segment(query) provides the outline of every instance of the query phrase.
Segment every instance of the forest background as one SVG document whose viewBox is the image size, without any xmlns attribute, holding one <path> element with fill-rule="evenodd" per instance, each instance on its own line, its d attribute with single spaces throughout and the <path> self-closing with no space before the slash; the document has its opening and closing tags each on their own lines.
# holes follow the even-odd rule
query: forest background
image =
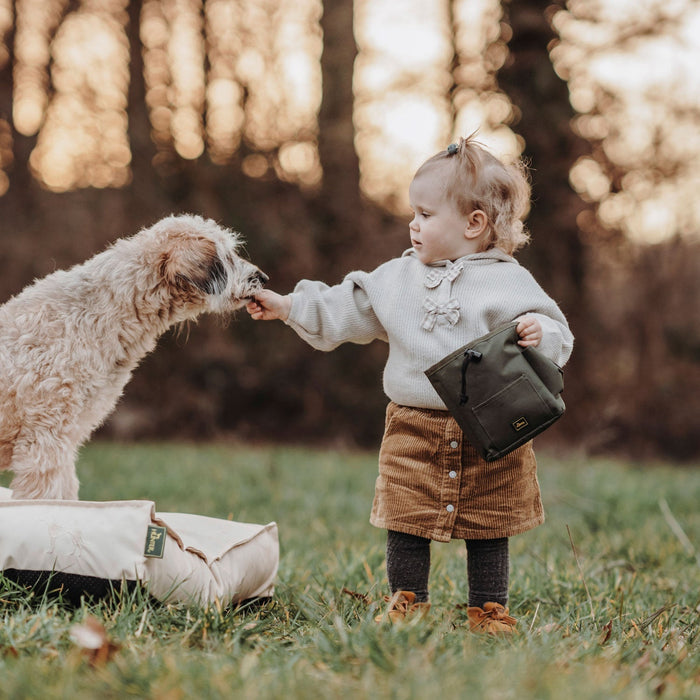
<svg viewBox="0 0 700 700">
<path fill-rule="evenodd" d="M 485 0 L 107 0 L 0 0 L 0 302 L 36 278 L 79 262 L 172 212 L 196 212 L 244 233 L 248 256 L 271 276 L 270 287 L 285 293 L 302 277 L 336 283 L 351 269 L 370 269 L 408 248 L 406 188 L 417 165 L 456 138 L 479 129 L 479 138 L 503 157 L 525 157 L 531 167 L 534 199 L 527 223 L 533 241 L 519 257 L 566 313 L 578 341 L 565 375 L 568 414 L 541 440 L 586 450 L 690 460 L 700 455 L 700 8 L 697 0 L 573 0 L 500 2 Z M 137 371 L 118 407 L 98 434 L 111 439 L 222 439 L 316 443 L 365 447 L 379 445 L 386 401 L 380 386 L 386 345 L 344 346 L 332 353 L 314 352 L 281 324 L 255 324 L 242 312 L 228 322 L 213 317 L 165 336 Z"/>
</svg>

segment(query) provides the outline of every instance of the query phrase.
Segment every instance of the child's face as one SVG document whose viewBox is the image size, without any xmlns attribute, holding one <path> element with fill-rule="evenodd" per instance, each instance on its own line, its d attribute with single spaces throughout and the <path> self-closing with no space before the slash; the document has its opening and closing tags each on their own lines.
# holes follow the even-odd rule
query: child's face
<svg viewBox="0 0 700 700">
<path fill-rule="evenodd" d="M 409 201 L 415 216 L 409 224 L 411 242 L 419 260 L 424 264 L 428 264 L 444 260 L 453 260 L 478 251 L 478 247 L 472 239 L 466 235 L 469 228 L 469 217 L 460 213 L 453 201 L 447 199 L 439 172 L 430 172 L 416 176 L 409 187 Z"/>
</svg>

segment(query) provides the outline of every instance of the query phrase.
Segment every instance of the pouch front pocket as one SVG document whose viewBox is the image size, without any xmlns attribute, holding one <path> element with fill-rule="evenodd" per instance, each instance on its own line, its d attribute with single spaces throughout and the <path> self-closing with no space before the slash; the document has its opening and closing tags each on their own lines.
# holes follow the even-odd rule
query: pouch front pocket
<svg viewBox="0 0 700 700">
<path fill-rule="evenodd" d="M 488 436 L 495 450 L 501 450 L 510 446 L 516 439 L 536 433 L 543 424 L 548 424 L 558 414 L 545 401 L 525 375 L 521 375 L 493 396 L 472 409 L 473 415 Z"/>
</svg>

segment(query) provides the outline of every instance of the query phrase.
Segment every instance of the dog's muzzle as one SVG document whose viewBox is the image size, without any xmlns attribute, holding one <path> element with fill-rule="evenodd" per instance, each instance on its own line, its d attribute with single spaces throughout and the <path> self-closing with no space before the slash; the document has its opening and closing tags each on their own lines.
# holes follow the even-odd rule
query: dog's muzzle
<svg viewBox="0 0 700 700">
<path fill-rule="evenodd" d="M 251 280 L 263 286 L 269 281 L 269 276 L 260 270 L 257 270 L 252 276 Z"/>
</svg>

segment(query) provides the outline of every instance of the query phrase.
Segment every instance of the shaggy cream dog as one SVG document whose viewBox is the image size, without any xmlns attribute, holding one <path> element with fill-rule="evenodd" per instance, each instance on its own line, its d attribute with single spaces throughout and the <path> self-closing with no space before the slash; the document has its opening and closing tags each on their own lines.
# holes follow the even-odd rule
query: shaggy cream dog
<svg viewBox="0 0 700 700">
<path fill-rule="evenodd" d="M 158 337 L 174 324 L 194 318 L 204 312 L 231 312 L 241 307 L 268 279 L 258 268 L 238 256 L 240 241 L 238 235 L 196 215 L 171 216 L 128 238 L 121 239 L 100 254 L 68 270 L 56 272 L 30 286 L 0 307 L 0 468 L 14 471 L 11 487 L 15 498 L 77 499 L 79 483 L 74 469 L 78 448 L 110 414 L 138 362 L 155 347 Z"/>
</svg>

